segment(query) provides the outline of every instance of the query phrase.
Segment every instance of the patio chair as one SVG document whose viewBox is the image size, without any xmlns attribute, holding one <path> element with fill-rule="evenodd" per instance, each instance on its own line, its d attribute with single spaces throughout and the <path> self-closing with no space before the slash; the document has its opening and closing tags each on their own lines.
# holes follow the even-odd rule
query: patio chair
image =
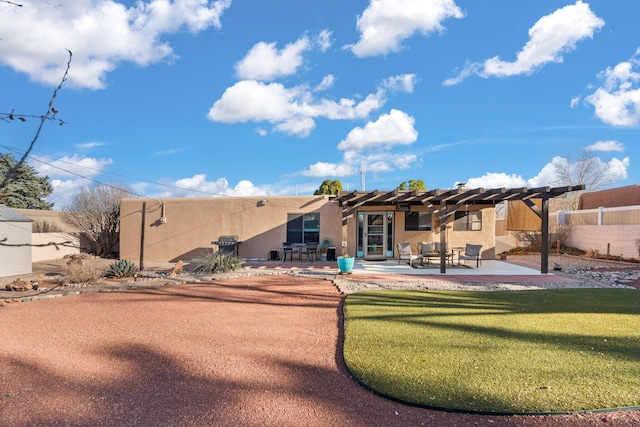
<svg viewBox="0 0 640 427">
<path fill-rule="evenodd" d="M 313 262 L 314 260 L 314 256 L 317 260 L 317 249 L 318 243 L 316 242 L 309 242 L 305 245 L 300 247 L 300 256 L 304 255 L 308 256 L 307 257 L 308 262 Z"/>
<path fill-rule="evenodd" d="M 289 253 L 290 259 L 292 261 L 294 260 L 292 259 L 293 253 L 293 247 L 291 243 L 287 242 L 283 242 L 282 247 L 283 251 L 283 255 L 282 262 L 285 262 L 287 257 L 287 253 Z"/>
<path fill-rule="evenodd" d="M 458 257 L 458 264 L 462 260 L 466 261 L 471 260 L 476 260 L 476 267 L 478 267 L 481 260 L 480 256 L 481 254 L 482 245 L 466 244 L 464 254 L 460 254 Z"/>
<path fill-rule="evenodd" d="M 412 263 L 414 259 L 418 259 L 421 257 L 418 255 L 413 255 L 411 250 L 410 243 L 398 243 L 397 248 L 399 256 L 398 265 L 401 260 L 408 260 L 409 266 L 413 267 Z"/>
</svg>

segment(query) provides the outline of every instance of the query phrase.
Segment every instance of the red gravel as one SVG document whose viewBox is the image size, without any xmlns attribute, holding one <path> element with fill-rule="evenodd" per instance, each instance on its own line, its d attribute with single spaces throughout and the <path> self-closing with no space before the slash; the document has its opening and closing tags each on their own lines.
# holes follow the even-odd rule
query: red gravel
<svg viewBox="0 0 640 427">
<path fill-rule="evenodd" d="M 344 366 L 341 349 L 342 297 L 328 281 L 279 275 L 246 277 L 203 284 L 172 286 L 117 292 L 88 294 L 11 304 L 0 309 L 0 426 L 66 425 L 227 426 L 465 426 L 469 425 L 516 426 L 623 426 L 640 424 L 640 413 L 632 411 L 589 415 L 534 417 L 516 416 L 509 417 L 462 414 L 417 408 L 388 400 L 367 391 L 354 381 Z"/>
</svg>

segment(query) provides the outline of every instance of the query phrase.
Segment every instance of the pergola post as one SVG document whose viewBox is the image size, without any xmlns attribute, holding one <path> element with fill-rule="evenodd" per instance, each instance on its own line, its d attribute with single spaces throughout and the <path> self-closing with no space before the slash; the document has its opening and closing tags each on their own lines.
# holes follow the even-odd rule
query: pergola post
<svg viewBox="0 0 640 427">
<path fill-rule="evenodd" d="M 445 275 L 446 271 L 447 248 L 446 235 L 446 230 L 447 208 L 446 201 L 442 200 L 440 204 L 440 267 L 440 273 Z"/>
<path fill-rule="evenodd" d="M 341 239 L 341 255 L 343 256 L 347 255 L 346 250 L 347 252 L 347 247 L 342 242 L 347 242 L 348 234 L 347 221 L 348 223 L 348 205 L 345 201 L 342 204 L 342 216 Z"/>
<path fill-rule="evenodd" d="M 542 200 L 542 214 L 541 218 L 542 222 L 541 229 L 542 227 L 542 237 L 541 260 L 541 274 L 548 274 L 548 258 L 549 236 L 549 217 L 548 198 L 544 197 Z"/>
</svg>

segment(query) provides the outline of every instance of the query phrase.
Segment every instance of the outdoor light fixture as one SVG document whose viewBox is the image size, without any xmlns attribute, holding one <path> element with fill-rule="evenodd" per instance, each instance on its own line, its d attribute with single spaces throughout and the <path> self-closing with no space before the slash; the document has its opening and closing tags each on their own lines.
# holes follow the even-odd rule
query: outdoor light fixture
<svg viewBox="0 0 640 427">
<path fill-rule="evenodd" d="M 160 222 L 161 224 L 165 224 L 166 223 L 165 208 L 165 204 L 163 201 L 161 204 L 161 213 Z"/>
<path fill-rule="evenodd" d="M 267 200 L 265 199 L 261 199 L 263 200 L 258 201 L 258 205 L 259 207 L 261 206 L 265 206 L 267 204 Z"/>
</svg>

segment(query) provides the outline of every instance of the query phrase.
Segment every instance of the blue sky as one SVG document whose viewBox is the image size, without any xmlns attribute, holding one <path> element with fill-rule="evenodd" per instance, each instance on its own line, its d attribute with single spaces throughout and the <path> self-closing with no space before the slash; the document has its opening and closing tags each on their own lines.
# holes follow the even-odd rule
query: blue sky
<svg viewBox="0 0 640 427">
<path fill-rule="evenodd" d="M 554 164 L 575 163 L 586 149 L 599 158 L 611 174 L 609 187 L 636 184 L 640 179 L 636 164 L 640 148 L 640 2 L 636 0 L 551 1 L 473 0 L 252 0 L 151 0 L 138 2 L 99 0 L 29 0 L 0 4 L 0 113 L 43 114 L 68 61 L 67 49 L 74 53 L 68 78 L 54 103 L 63 126 L 47 123 L 28 162 L 53 183 L 55 208 L 62 208 L 73 193 L 97 183 L 125 183 L 145 197 L 189 197 L 312 194 L 324 179 L 339 179 L 347 190 L 361 190 L 363 171 L 366 190 L 390 190 L 407 179 L 422 179 L 428 188 L 453 188 L 458 181 L 485 188 L 557 185 Z M 38 120 L 0 122 L 0 151 L 21 155 L 34 135 Z"/>
</svg>

